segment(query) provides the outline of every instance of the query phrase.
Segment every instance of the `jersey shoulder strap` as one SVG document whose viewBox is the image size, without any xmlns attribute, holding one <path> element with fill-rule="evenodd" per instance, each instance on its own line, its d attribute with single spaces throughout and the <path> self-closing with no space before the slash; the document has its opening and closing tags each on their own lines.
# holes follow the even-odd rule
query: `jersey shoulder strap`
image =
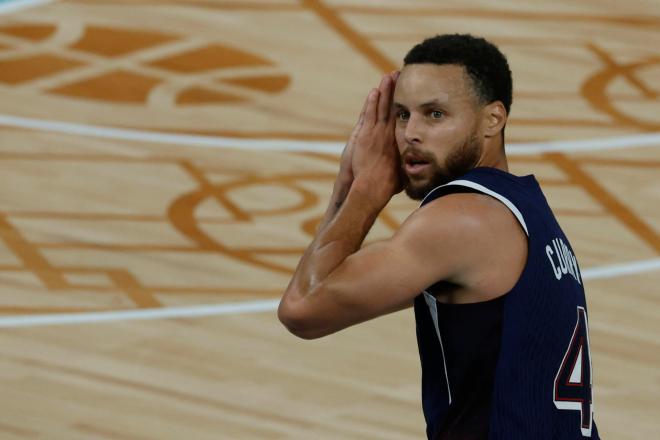
<svg viewBox="0 0 660 440">
<path fill-rule="evenodd" d="M 495 198 L 507 207 L 517 219 L 525 233 L 528 237 L 530 233 L 526 212 L 528 206 L 538 206 L 538 198 L 542 198 L 543 206 L 547 204 L 533 175 L 519 177 L 495 168 L 478 167 L 472 170 L 457 179 L 432 189 L 421 202 L 420 207 L 425 205 L 447 194 L 468 192 L 479 193 Z"/>
</svg>

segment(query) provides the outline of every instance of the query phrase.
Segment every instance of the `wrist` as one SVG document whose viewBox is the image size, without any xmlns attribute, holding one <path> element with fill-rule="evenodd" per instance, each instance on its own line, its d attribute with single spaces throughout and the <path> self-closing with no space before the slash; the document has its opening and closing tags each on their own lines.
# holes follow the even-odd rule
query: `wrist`
<svg viewBox="0 0 660 440">
<path fill-rule="evenodd" d="M 377 182 L 374 182 L 366 178 L 356 178 L 351 186 L 350 191 L 356 195 L 365 206 L 367 206 L 379 212 L 387 205 L 393 194 L 386 190 L 386 185 L 383 185 Z"/>
</svg>

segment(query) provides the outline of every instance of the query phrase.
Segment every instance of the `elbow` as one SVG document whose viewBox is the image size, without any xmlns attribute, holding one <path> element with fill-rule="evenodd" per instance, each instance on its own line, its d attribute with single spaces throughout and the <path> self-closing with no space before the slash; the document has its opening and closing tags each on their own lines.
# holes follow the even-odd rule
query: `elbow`
<svg viewBox="0 0 660 440">
<path fill-rule="evenodd" d="M 328 334 L 328 332 L 323 332 L 321 328 L 316 325 L 310 315 L 299 302 L 292 303 L 283 298 L 278 307 L 278 318 L 282 324 L 286 327 L 289 332 L 298 337 L 306 340 L 317 339 Z"/>
</svg>

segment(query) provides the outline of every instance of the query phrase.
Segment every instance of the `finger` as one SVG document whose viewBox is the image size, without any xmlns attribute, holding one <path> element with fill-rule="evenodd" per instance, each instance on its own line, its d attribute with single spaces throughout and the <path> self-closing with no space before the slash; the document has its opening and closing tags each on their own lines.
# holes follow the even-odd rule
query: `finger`
<svg viewBox="0 0 660 440">
<path fill-rule="evenodd" d="M 400 71 L 397 70 L 390 73 L 390 76 L 392 79 L 390 109 L 390 113 L 388 123 L 394 123 L 396 118 L 396 113 L 393 108 L 394 102 L 394 95 L 397 82 L 400 76 Z"/>
<path fill-rule="evenodd" d="M 386 90 L 387 83 L 391 78 L 389 74 L 383 76 L 380 83 L 379 84 L 378 89 L 379 89 L 381 93 Z"/>
<path fill-rule="evenodd" d="M 378 89 L 372 89 L 368 97 L 367 102 L 367 107 L 364 116 L 363 125 L 370 126 L 375 125 L 378 115 L 378 105 L 380 93 Z"/>
<path fill-rule="evenodd" d="M 368 94 L 364 102 L 357 121 L 349 137 L 349 144 L 356 138 L 362 125 L 364 121 L 364 117 L 368 103 L 368 98 L 369 100 Z"/>
<path fill-rule="evenodd" d="M 364 121 L 364 116 L 368 105 L 369 99 L 369 94 L 368 94 L 363 104 L 358 120 L 358 126 L 362 125 Z"/>
<path fill-rule="evenodd" d="M 392 103 L 392 79 L 389 74 L 385 75 L 379 87 L 380 93 L 380 98 L 378 108 L 378 119 L 381 121 L 387 121 L 389 118 L 390 110 Z"/>
</svg>

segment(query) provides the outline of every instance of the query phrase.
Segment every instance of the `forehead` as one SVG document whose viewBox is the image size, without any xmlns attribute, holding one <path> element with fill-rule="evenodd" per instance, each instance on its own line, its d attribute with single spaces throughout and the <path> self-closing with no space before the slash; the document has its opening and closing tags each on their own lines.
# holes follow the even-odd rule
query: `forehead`
<svg viewBox="0 0 660 440">
<path fill-rule="evenodd" d="M 394 95 L 394 101 L 402 105 L 411 106 L 433 100 L 448 102 L 465 99 L 472 97 L 470 81 L 463 66 L 451 64 L 444 65 L 428 64 L 411 64 L 404 67 L 397 82 Z"/>
</svg>

